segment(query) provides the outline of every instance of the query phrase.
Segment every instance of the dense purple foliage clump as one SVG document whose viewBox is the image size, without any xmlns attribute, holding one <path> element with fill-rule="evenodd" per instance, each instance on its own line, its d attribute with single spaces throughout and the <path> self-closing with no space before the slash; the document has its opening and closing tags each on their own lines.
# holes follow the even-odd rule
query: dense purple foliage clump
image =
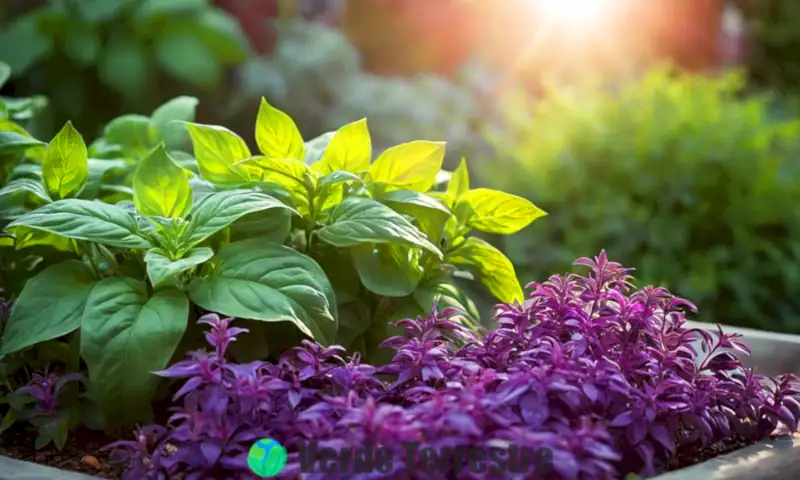
<svg viewBox="0 0 800 480">
<path fill-rule="evenodd" d="M 129 479 L 204 478 L 253 478 L 246 463 L 247 450 L 259 438 L 273 438 L 289 450 L 288 466 L 279 478 L 299 478 L 308 444 L 343 449 L 378 444 L 396 460 L 387 471 L 367 473 L 303 473 L 301 478 L 395 478 L 399 479 L 484 478 L 530 478 L 534 468 L 538 478 L 587 479 L 619 478 L 632 471 L 649 476 L 664 470 L 680 451 L 699 449 L 735 435 L 751 441 L 767 437 L 780 425 L 795 432 L 800 414 L 795 376 L 766 379 L 742 367 L 735 354 L 749 351 L 736 335 L 710 333 L 685 328 L 685 311 L 695 307 L 662 288 L 633 289 L 629 272 L 602 254 L 593 260 L 584 258 L 575 263 L 591 268 L 589 276 L 552 276 L 547 282 L 531 284 L 532 293 L 526 305 L 499 305 L 498 327 L 481 339 L 459 324 L 457 311 L 449 310 L 398 322 L 406 335 L 387 339 L 383 345 L 397 352 L 388 366 L 376 367 L 362 364 L 358 355 L 348 358 L 341 347 L 325 348 L 309 342 L 283 355 L 279 363 L 234 364 L 224 359 L 227 346 L 246 330 L 230 326 L 232 321 L 209 314 L 200 320 L 211 327 L 206 337 L 213 350 L 195 354 L 158 375 L 185 381 L 174 399 L 180 402 L 167 426 L 141 427 L 135 440 L 112 444 L 114 459 L 127 463 Z M 439 456 L 440 463 L 414 457 L 407 441 L 454 453 L 461 447 L 548 452 L 522 472 L 520 458 L 503 457 L 507 468 L 465 468 L 470 459 L 459 455 Z"/>
</svg>

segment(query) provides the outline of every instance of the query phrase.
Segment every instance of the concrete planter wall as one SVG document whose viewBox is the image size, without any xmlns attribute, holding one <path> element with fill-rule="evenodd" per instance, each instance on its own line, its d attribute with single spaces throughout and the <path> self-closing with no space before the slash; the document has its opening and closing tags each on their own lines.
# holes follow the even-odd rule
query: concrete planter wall
<svg viewBox="0 0 800 480">
<path fill-rule="evenodd" d="M 787 480 L 798 478 L 800 470 L 800 435 L 793 438 L 784 437 L 765 441 L 693 466 L 658 476 L 653 480 L 750 480 L 754 479 Z M 800 336 L 790 335 L 724 326 L 724 331 L 742 333 L 752 350 L 752 356 L 745 361 L 746 365 L 756 367 L 758 372 L 767 375 L 777 375 L 781 373 L 800 373 Z M 94 477 L 27 462 L 20 461 L 0 456 L 0 480 L 88 480 Z M 702 328 L 715 331 L 715 325 L 693 322 L 688 322 L 692 328 Z"/>
</svg>

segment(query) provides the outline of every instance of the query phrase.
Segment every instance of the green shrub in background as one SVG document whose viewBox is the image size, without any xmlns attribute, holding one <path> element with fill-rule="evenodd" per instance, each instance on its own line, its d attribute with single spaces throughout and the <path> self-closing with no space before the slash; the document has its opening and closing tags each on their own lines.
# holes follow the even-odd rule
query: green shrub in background
<svg viewBox="0 0 800 480">
<path fill-rule="evenodd" d="M 746 63 L 749 74 L 755 86 L 772 88 L 795 97 L 795 105 L 800 92 L 796 86 L 800 85 L 800 61 L 796 54 L 796 47 L 800 39 L 800 2 L 788 0 L 733 0 L 733 4 L 737 6 L 743 13 L 747 28 Z"/>
<path fill-rule="evenodd" d="M 552 215 L 541 227 L 502 242 L 522 278 L 535 278 L 568 270 L 572 258 L 605 248 L 610 256 L 626 264 L 639 264 L 644 282 L 664 285 L 699 303 L 701 320 L 789 332 L 800 332 L 800 177 L 798 173 L 797 145 L 800 122 L 770 119 L 767 99 L 756 97 L 741 98 L 742 78 L 733 74 L 719 78 L 677 76 L 660 69 L 614 91 L 598 86 L 570 90 L 549 89 L 544 99 L 533 104 L 515 96 L 506 106 L 505 129 L 490 133 L 490 143 L 497 149 L 501 163 L 476 163 L 485 184 L 531 198 Z"/>
<path fill-rule="evenodd" d="M 278 38 L 273 54 L 263 58 L 255 58 L 245 64 L 240 73 L 240 105 L 253 105 L 253 99 L 265 96 L 293 117 L 305 135 L 314 136 L 334 130 L 339 126 L 366 117 L 370 119 L 370 129 L 376 149 L 382 150 L 392 145 L 418 138 L 444 138 L 448 144 L 448 159 L 445 164 L 454 169 L 461 156 L 471 156 L 485 147 L 475 132 L 475 121 L 482 117 L 482 108 L 475 93 L 485 80 L 477 69 L 465 69 L 460 83 L 432 75 L 409 77 L 388 77 L 370 74 L 364 71 L 359 53 L 341 31 L 322 25 L 296 20 L 285 20 L 276 24 Z M 251 115 L 236 115 L 247 119 Z"/>
<path fill-rule="evenodd" d="M 0 59 L 10 65 L 17 92 L 47 91 L 53 103 L 51 123 L 41 134 L 48 137 L 69 117 L 85 131 L 91 131 L 103 121 L 131 108 L 148 110 L 192 86 L 197 91 L 221 87 L 225 78 L 226 68 L 244 61 L 251 52 L 248 43 L 235 19 L 206 0 L 53 0 L 17 16 L 14 11 L 5 13 L 12 16 L 0 25 Z"/>
</svg>

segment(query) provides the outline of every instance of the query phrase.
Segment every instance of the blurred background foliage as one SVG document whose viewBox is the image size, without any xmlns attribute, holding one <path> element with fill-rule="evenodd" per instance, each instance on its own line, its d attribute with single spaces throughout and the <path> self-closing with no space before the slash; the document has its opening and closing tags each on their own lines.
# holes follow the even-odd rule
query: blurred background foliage
<svg viewBox="0 0 800 480">
<path fill-rule="evenodd" d="M 643 77 L 610 89 L 599 84 L 569 88 L 550 86 L 541 100 L 526 103 L 523 95 L 510 95 L 505 102 L 506 119 L 501 127 L 488 134 L 498 154 L 493 162 L 477 163 L 494 185 L 535 200 L 550 215 L 544 224 L 504 240 L 504 248 L 523 278 L 541 278 L 544 274 L 568 271 L 577 254 L 597 252 L 605 248 L 612 259 L 637 268 L 640 282 L 668 286 L 702 306 L 700 319 L 731 324 L 800 332 L 800 178 L 797 159 L 800 121 L 771 119 L 768 99 L 757 96 L 741 97 L 742 77 L 732 73 L 717 78 L 681 75 L 667 70 L 653 70 Z"/>
<path fill-rule="evenodd" d="M 292 115 L 307 140 L 348 122 L 367 116 L 376 150 L 416 138 L 448 141 L 447 167 L 466 156 L 475 170 L 474 183 L 523 195 L 550 212 L 550 217 L 499 245 L 512 257 L 524 282 L 569 269 L 570 260 L 606 249 L 614 259 L 637 267 L 641 280 L 666 286 L 700 304 L 700 319 L 800 334 L 800 246 L 798 242 L 798 92 L 800 64 L 793 51 L 800 40 L 800 2 L 787 0 L 162 0 L 6 0 L 0 3 L 0 60 L 11 66 L 11 78 L 0 92 L 5 97 L 23 98 L 42 113 L 25 119 L 25 129 L 46 140 L 69 118 L 93 142 L 95 156 L 114 157 L 114 149 L 105 149 L 109 132 L 122 125 L 135 125 L 168 100 L 185 94 L 198 98 L 196 121 L 226 125 L 250 140 L 259 96 Z"/>
</svg>

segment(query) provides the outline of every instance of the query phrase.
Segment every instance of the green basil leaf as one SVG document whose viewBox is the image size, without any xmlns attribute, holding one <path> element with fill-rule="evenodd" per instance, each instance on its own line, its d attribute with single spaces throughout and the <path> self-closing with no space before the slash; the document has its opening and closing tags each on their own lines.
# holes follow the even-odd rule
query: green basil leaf
<svg viewBox="0 0 800 480">
<path fill-rule="evenodd" d="M 410 190 L 393 190 L 388 192 L 383 192 L 375 198 L 390 206 L 394 210 L 402 214 L 410 215 L 422 232 L 426 234 L 431 241 L 438 244 L 442 238 L 446 222 L 453 215 L 442 202 L 428 195 Z"/>
<path fill-rule="evenodd" d="M 314 164 L 320 161 L 328 145 L 336 132 L 330 131 L 332 132 L 327 132 L 305 143 L 306 154 L 303 160 L 305 164 L 313 167 Z M 314 171 L 318 171 L 315 168 Z"/>
<path fill-rule="evenodd" d="M 157 108 L 151 115 L 151 121 L 156 131 L 165 144 L 168 149 L 181 149 L 188 141 L 188 134 L 186 126 L 186 122 L 192 122 L 195 120 L 196 110 L 199 101 L 196 97 L 186 96 L 179 96 L 168 101 Z"/>
<path fill-rule="evenodd" d="M 151 19 L 155 17 L 170 15 L 178 16 L 195 14 L 208 7 L 208 0 L 142 0 L 136 11 L 136 16 L 142 20 Z"/>
<path fill-rule="evenodd" d="M 0 155 L 23 153 L 28 149 L 45 145 L 45 143 L 17 132 L 9 131 L 0 131 Z"/>
<path fill-rule="evenodd" d="M 150 46 L 127 29 L 117 29 L 111 33 L 105 42 L 101 51 L 101 57 L 97 65 L 98 75 L 104 84 L 129 98 L 141 98 L 151 84 L 153 74 L 152 61 Z"/>
<path fill-rule="evenodd" d="M 314 199 L 317 207 L 317 212 L 322 212 L 335 205 L 341 202 L 344 197 L 345 187 L 346 183 L 351 182 L 363 187 L 363 181 L 358 175 L 341 170 L 337 170 L 329 173 L 319 180 L 317 197 Z"/>
<path fill-rule="evenodd" d="M 480 327 L 479 317 L 480 318 L 478 309 L 476 305 L 469 297 L 465 291 L 450 281 L 441 279 L 432 279 L 422 283 L 413 291 L 413 298 L 424 311 L 431 311 L 435 301 L 438 301 L 437 306 L 440 310 L 446 308 L 456 308 L 466 315 L 462 323 L 469 328 L 476 329 Z"/>
<path fill-rule="evenodd" d="M 376 294 L 389 297 L 403 297 L 412 293 L 422 278 L 424 270 L 420 264 L 421 250 L 402 245 L 382 244 L 365 244 L 352 247 L 351 252 L 359 277 L 366 288 Z"/>
<path fill-rule="evenodd" d="M 263 156 L 255 156 L 236 163 L 236 166 L 242 169 L 251 181 L 265 182 L 283 189 L 289 193 L 300 214 L 306 215 L 310 213 L 309 196 L 316 188 L 316 176 L 301 160 L 270 158 Z"/>
<path fill-rule="evenodd" d="M 450 210 L 440 202 L 433 198 L 422 193 L 411 190 L 393 190 L 377 196 L 378 200 L 396 209 L 406 205 L 412 205 L 423 209 L 435 211 L 445 218 L 451 215 Z"/>
<path fill-rule="evenodd" d="M 154 55 L 162 69 L 174 78 L 200 87 L 211 88 L 218 86 L 222 80 L 223 72 L 222 65 L 217 61 L 208 45 L 198 35 L 194 25 L 172 23 L 169 28 L 161 30 L 159 36 L 154 44 Z"/>
<path fill-rule="evenodd" d="M 27 227 L 18 227 L 14 229 L 15 241 L 15 248 L 17 251 L 36 246 L 47 246 L 62 252 L 74 253 L 78 253 L 76 249 L 75 242 L 71 239 L 48 232 L 31 229 Z"/>
<path fill-rule="evenodd" d="M 241 183 L 247 179 L 241 168 L 233 164 L 252 156 L 250 151 L 243 139 L 231 131 L 223 127 L 217 126 L 188 123 L 187 127 L 191 138 L 200 173 L 203 179 L 212 183 Z"/>
<path fill-rule="evenodd" d="M 166 251 L 157 248 L 149 250 L 145 255 L 144 260 L 147 267 L 147 274 L 150 281 L 154 288 L 160 287 L 169 283 L 179 274 L 184 272 L 209 260 L 214 256 L 214 252 L 210 248 L 204 247 L 200 247 L 189 250 L 182 258 L 172 261 Z"/>
<path fill-rule="evenodd" d="M 485 241 L 476 237 L 470 237 L 461 245 L 448 254 L 444 261 L 474 273 L 479 279 L 498 300 L 505 303 L 521 302 L 524 300 L 523 291 L 516 274 L 513 264 L 503 253 Z"/>
<path fill-rule="evenodd" d="M 48 204 L 18 218 L 6 227 L 9 232 L 14 233 L 15 227 L 22 226 L 63 236 L 71 239 L 88 241 L 123 248 L 146 249 L 151 247 L 150 242 L 142 236 L 135 218 L 121 207 L 100 202 L 78 199 L 65 199 Z"/>
<path fill-rule="evenodd" d="M 189 183 L 189 172 L 179 167 L 168 154 L 162 143 L 141 162 L 133 178 L 133 185 L 134 203 L 141 214 L 148 216 L 158 216 L 168 218 L 183 218 L 191 211 L 193 197 L 191 187 Z"/>
<path fill-rule="evenodd" d="M 61 199 L 76 195 L 86 184 L 88 177 L 88 155 L 87 148 L 81 135 L 68 121 L 48 145 L 42 164 L 42 181 L 49 195 L 55 199 Z"/>
<path fill-rule="evenodd" d="M 547 214 L 524 198 L 503 192 L 484 188 L 467 191 L 457 203 L 455 208 L 456 214 L 462 222 L 467 225 L 488 233 L 502 234 L 507 235 L 517 233 L 535 220 Z"/>
<path fill-rule="evenodd" d="M 38 199 L 46 203 L 52 202 L 52 200 L 40 182 L 27 178 L 20 178 L 11 181 L 4 187 L 0 191 L 0 197 L 7 195 L 13 195 L 20 192 L 24 192 L 32 195 Z"/>
<path fill-rule="evenodd" d="M 288 237 L 292 226 L 292 212 L 285 209 L 272 209 L 270 210 L 262 211 L 249 214 L 235 221 L 230 227 L 230 237 L 231 241 L 243 240 L 253 238 L 259 238 L 264 241 L 279 244 L 283 244 Z"/>
<path fill-rule="evenodd" d="M 458 167 L 449 181 L 447 187 L 447 196 L 451 207 L 467 193 L 470 187 L 469 176 L 466 160 L 463 157 Z"/>
<path fill-rule="evenodd" d="M 427 192 L 434 185 L 437 175 L 441 170 L 445 152 L 445 143 L 441 142 L 421 141 L 414 141 L 391 147 L 383 152 L 370 167 L 369 173 L 371 180 L 399 189 L 415 190 L 421 192 Z"/>
<path fill-rule="evenodd" d="M 94 275 L 90 267 L 80 261 L 69 260 L 49 267 L 27 281 L 20 295 L 14 304 L 3 334 L 0 354 L 4 355 L 18 351 L 38 343 L 64 336 L 79 328 L 81 316 L 87 299 L 94 283 Z"/>
<path fill-rule="evenodd" d="M 325 242 L 338 247 L 348 247 L 366 243 L 386 243 L 403 244 L 423 248 L 435 254 L 441 258 L 441 253 L 425 236 L 421 231 L 402 216 L 388 207 L 374 200 L 360 197 L 348 197 L 330 210 L 329 223 L 317 232 L 318 236 Z"/>
<path fill-rule="evenodd" d="M 177 289 L 158 290 L 148 299 L 147 283 L 125 277 L 106 278 L 96 284 L 87 299 L 81 320 L 81 354 L 88 367 L 90 384 L 89 397 L 97 403 L 109 426 L 144 419 L 149 412 L 150 404 L 158 378 L 152 373 L 166 367 L 185 331 L 188 323 L 189 303 L 185 294 Z"/>
<path fill-rule="evenodd" d="M 314 259 L 323 269 L 326 275 L 333 287 L 337 300 L 340 304 L 349 302 L 357 299 L 361 288 L 361 284 L 351 255 L 348 250 L 338 248 L 321 242 L 316 244 L 312 250 Z"/>
<path fill-rule="evenodd" d="M 221 249 L 216 256 L 214 272 L 211 276 L 195 279 L 189 287 L 191 301 L 207 310 L 234 317 L 272 322 L 292 322 L 306 335 L 324 344 L 329 344 L 335 341 L 337 327 L 336 314 L 336 299 L 331 285 L 320 266 L 312 259 L 290 248 L 278 245 L 266 244 L 259 240 L 248 240 L 229 244 Z"/>
<path fill-rule="evenodd" d="M 258 113 L 255 132 L 256 141 L 260 151 L 265 156 L 272 159 L 294 159 L 302 162 L 305 156 L 305 146 L 301 135 L 295 123 L 288 115 L 272 106 L 262 96 L 262 99 Z"/>
<path fill-rule="evenodd" d="M 197 204 L 191 215 L 186 235 L 186 246 L 190 247 L 196 245 L 215 233 L 227 227 L 240 218 L 252 213 L 275 209 L 282 209 L 294 212 L 291 208 L 273 197 L 265 194 L 248 190 L 229 190 L 210 194 Z"/>
<path fill-rule="evenodd" d="M 372 145 L 366 119 L 362 119 L 341 127 L 332 137 L 324 150 L 320 161 L 313 164 L 313 170 L 324 175 L 338 170 L 355 173 L 365 171 L 369 169 L 372 156 Z"/>
<path fill-rule="evenodd" d="M 0 87 L 4 86 L 6 82 L 7 82 L 11 75 L 11 69 L 8 64 L 4 63 L 5 62 L 0 61 Z"/>
<path fill-rule="evenodd" d="M 339 306 L 338 310 L 339 326 L 336 343 L 348 348 L 354 343 L 357 338 L 368 331 L 371 323 L 372 313 L 367 305 L 363 301 L 355 300 Z"/>
<path fill-rule="evenodd" d="M 357 175 L 348 171 L 336 170 L 337 171 L 332 171 L 324 176 L 319 180 L 319 185 L 322 189 L 329 188 L 342 183 L 349 182 L 354 182 L 363 185 L 363 180 Z"/>
<path fill-rule="evenodd" d="M 148 117 L 141 115 L 135 115 L 131 114 L 118 117 L 111 121 L 105 128 L 103 134 L 103 139 L 108 143 L 119 146 L 124 154 L 129 157 L 134 159 L 143 158 L 155 145 L 157 135 Z"/>
</svg>

